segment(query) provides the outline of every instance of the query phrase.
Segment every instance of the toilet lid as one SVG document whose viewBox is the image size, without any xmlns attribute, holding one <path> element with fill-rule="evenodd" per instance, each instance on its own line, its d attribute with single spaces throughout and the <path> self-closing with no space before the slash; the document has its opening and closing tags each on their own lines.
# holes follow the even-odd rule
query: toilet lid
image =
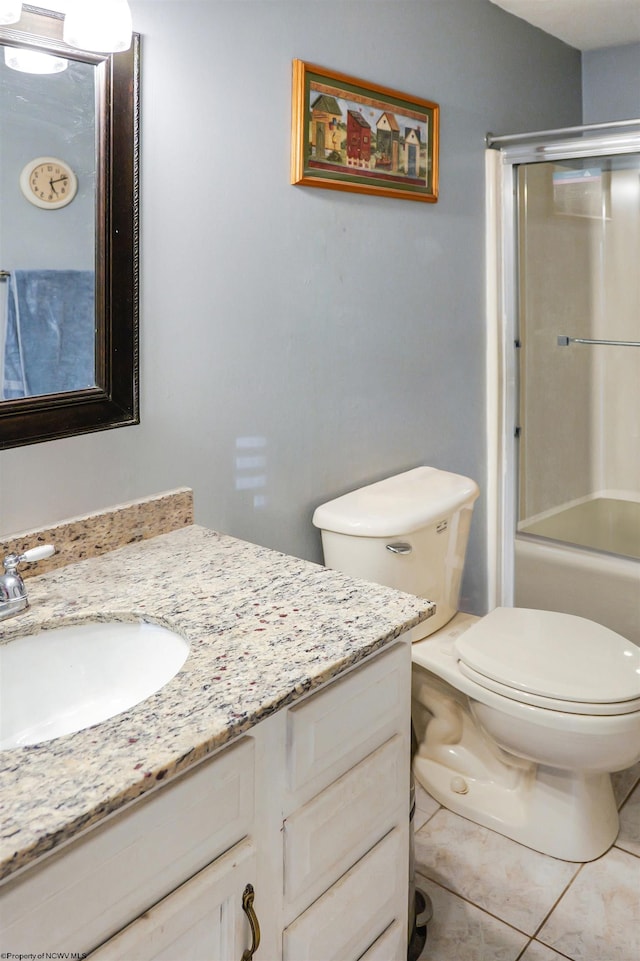
<svg viewBox="0 0 640 961">
<path fill-rule="evenodd" d="M 316 508 L 311 522 L 321 530 L 353 536 L 370 537 L 394 537 L 407 535 L 451 516 L 466 505 L 470 509 L 480 492 L 474 481 L 466 477 L 426 466 L 422 466 L 347 493 Z"/>
<path fill-rule="evenodd" d="M 640 649 L 620 635 L 596 623 L 574 615 L 518 608 L 496 608 L 455 640 L 455 647 L 458 658 L 478 675 L 483 676 L 514 691 L 520 691 L 564 701 L 598 704 L 629 701 L 640 697 Z"/>
<path fill-rule="evenodd" d="M 476 672 L 462 661 L 458 661 L 458 668 L 461 674 L 479 686 L 485 691 L 492 691 L 506 698 L 524 704 L 543 708 L 547 710 L 573 714 L 584 714 L 592 716 L 607 716 L 620 715 L 640 712 L 640 697 L 628 700 L 602 703 L 566 700 L 541 695 L 521 690 L 502 684 Z"/>
</svg>

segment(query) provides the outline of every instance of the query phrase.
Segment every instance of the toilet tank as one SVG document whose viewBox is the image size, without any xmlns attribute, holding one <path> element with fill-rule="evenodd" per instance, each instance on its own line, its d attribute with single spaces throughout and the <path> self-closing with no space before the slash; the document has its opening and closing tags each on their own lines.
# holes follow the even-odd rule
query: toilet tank
<svg viewBox="0 0 640 961">
<path fill-rule="evenodd" d="M 423 632 L 416 640 L 429 635 L 447 623 L 458 610 L 460 589 L 473 507 L 480 490 L 473 480 L 459 475 L 424 466 L 394 476 L 346 494 L 318 507 L 313 514 L 313 524 L 321 530 L 325 565 L 356 577 L 420 596 L 436 602 L 436 614 L 419 626 Z"/>
</svg>

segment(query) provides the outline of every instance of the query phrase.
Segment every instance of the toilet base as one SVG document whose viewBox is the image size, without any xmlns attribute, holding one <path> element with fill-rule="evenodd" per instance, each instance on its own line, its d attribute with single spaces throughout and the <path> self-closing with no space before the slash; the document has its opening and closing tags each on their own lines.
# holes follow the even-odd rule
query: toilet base
<svg viewBox="0 0 640 961">
<path fill-rule="evenodd" d="M 615 841 L 619 828 L 619 819 L 610 777 L 606 774 L 585 774 L 563 771 L 531 763 L 514 761 L 522 766 L 507 781 L 495 776 L 495 769 L 487 777 L 462 775 L 450 767 L 430 758 L 415 754 L 413 764 L 415 777 L 434 799 L 451 811 L 539 852 L 563 860 L 578 862 L 590 861 L 602 855 Z"/>
</svg>

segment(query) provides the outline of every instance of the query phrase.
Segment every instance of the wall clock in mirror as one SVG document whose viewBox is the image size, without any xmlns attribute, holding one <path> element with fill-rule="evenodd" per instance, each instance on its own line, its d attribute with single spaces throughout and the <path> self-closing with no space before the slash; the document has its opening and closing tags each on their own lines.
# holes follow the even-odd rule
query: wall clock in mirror
<svg viewBox="0 0 640 961">
<path fill-rule="evenodd" d="M 45 209 L 57 209 L 68 205 L 74 198 L 77 192 L 78 184 L 77 177 L 69 164 L 62 160 L 52 157 L 40 157 L 27 162 L 20 175 L 20 187 L 26 199 L 36 206 Z"/>
</svg>

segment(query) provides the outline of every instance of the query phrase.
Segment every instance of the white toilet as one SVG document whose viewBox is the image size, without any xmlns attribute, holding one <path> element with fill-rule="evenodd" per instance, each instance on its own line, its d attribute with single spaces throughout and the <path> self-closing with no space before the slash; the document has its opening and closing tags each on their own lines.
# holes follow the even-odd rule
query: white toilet
<svg viewBox="0 0 640 961">
<path fill-rule="evenodd" d="M 589 861 L 599 856 L 616 840 L 618 816 L 609 774 L 640 761 L 640 649 L 620 635 L 584 618 L 554 612 L 500 607 L 481 618 L 456 612 L 473 505 L 480 491 L 472 479 L 422 466 L 347 494 L 317 508 L 312 523 L 321 530 L 325 564 L 355 576 L 429 598 L 436 602 L 436 615 L 419 626 L 413 645 L 412 717 L 418 744 L 413 764 L 415 776 L 435 799 L 451 810 L 545 854 L 571 861 Z"/>
</svg>

